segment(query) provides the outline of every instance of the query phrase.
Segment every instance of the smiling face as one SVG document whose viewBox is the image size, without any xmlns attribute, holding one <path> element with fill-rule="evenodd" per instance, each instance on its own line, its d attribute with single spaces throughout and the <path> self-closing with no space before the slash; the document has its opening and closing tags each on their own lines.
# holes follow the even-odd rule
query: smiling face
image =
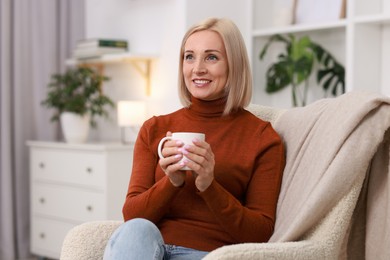
<svg viewBox="0 0 390 260">
<path fill-rule="evenodd" d="M 226 52 L 224 44 L 219 34 L 213 31 L 206 30 L 196 32 L 189 37 L 186 42 L 184 47 L 183 70 L 184 81 L 189 92 L 196 98 L 204 100 L 214 100 L 220 98 L 225 95 L 224 90 L 227 82 L 228 74 L 228 64 Z"/>
</svg>

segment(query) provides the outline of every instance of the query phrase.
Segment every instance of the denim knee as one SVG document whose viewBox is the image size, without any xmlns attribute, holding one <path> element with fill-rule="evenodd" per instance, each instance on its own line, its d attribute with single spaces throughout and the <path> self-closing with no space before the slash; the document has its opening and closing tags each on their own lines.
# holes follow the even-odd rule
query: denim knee
<svg viewBox="0 0 390 260">
<path fill-rule="evenodd" d="M 163 246 L 164 242 L 161 233 L 155 224 L 148 220 L 140 218 L 136 218 L 123 223 L 112 235 L 107 245 L 104 259 L 162 259 L 164 252 L 164 248 Z"/>
<path fill-rule="evenodd" d="M 136 239 L 142 239 L 140 240 L 149 239 L 156 239 L 162 242 L 163 239 L 161 234 L 157 226 L 152 222 L 146 219 L 140 218 L 137 218 L 126 221 L 123 225 L 122 230 L 119 232 L 126 234 L 127 237 L 136 236 Z"/>
</svg>

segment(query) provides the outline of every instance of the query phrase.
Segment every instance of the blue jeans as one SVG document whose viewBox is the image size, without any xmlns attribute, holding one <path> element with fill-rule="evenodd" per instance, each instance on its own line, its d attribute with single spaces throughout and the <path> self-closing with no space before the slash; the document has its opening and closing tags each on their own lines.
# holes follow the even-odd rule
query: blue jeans
<svg viewBox="0 0 390 260">
<path fill-rule="evenodd" d="M 127 221 L 123 224 L 113 233 L 108 242 L 105 250 L 103 260 L 155 260 L 177 260 L 181 259 L 190 260 L 198 260 L 203 258 L 208 252 L 172 245 L 164 244 L 162 236 L 158 228 L 150 221 L 145 219 L 138 218 Z"/>
</svg>

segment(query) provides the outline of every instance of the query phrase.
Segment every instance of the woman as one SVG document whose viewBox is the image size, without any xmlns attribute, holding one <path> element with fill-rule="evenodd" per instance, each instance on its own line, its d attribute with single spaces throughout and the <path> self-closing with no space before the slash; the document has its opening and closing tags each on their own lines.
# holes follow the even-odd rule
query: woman
<svg viewBox="0 0 390 260">
<path fill-rule="evenodd" d="M 249 63 L 243 39 L 237 27 L 230 20 L 211 18 L 189 29 L 182 42 L 180 54 L 179 79 L 179 92 L 184 108 L 170 114 L 151 118 L 145 122 L 141 129 L 135 145 L 133 170 L 123 210 L 125 223 L 115 231 L 108 244 L 105 253 L 105 259 L 201 259 L 210 251 L 224 245 L 247 242 L 266 242 L 272 234 L 275 220 L 276 206 L 281 183 L 284 160 L 284 148 L 281 140 L 270 124 L 259 119 L 243 108 L 250 102 L 252 85 Z M 162 152 L 165 158 L 159 159 L 157 152 L 158 143 L 166 135 L 171 135 L 171 132 L 200 132 L 206 135 L 206 141 L 194 140 L 194 145 L 185 145 L 176 141 L 166 141 Z M 192 171 L 179 171 L 184 166 L 188 166 Z M 189 160 L 179 163 L 184 154 Z"/>
</svg>

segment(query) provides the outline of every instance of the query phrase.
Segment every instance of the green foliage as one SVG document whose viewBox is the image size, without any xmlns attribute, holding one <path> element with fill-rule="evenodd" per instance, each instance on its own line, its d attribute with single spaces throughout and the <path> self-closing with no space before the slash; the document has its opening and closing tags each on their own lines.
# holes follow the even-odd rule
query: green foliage
<svg viewBox="0 0 390 260">
<path fill-rule="evenodd" d="M 109 97 L 102 94 L 101 89 L 102 82 L 110 80 L 109 78 L 100 74 L 92 69 L 87 67 L 79 67 L 67 70 L 64 74 L 52 74 L 51 81 L 48 85 L 48 91 L 46 99 L 40 103 L 46 107 L 53 108 L 56 110 L 51 119 L 53 121 L 59 120 L 59 117 L 62 112 L 71 112 L 82 115 L 89 113 L 91 117 L 91 126 L 96 126 L 95 116 L 101 116 L 108 117 L 108 113 L 106 106 L 114 107 L 114 103 Z"/>
<path fill-rule="evenodd" d="M 278 55 L 277 61 L 270 66 L 266 73 L 266 79 L 267 83 L 266 88 L 266 93 L 274 93 L 288 86 L 292 85 L 292 97 L 294 106 L 298 106 L 298 97 L 300 97 L 300 105 L 305 106 L 307 97 L 308 85 L 308 80 L 313 70 L 315 64 L 318 64 L 317 77 L 317 83 L 322 86 L 325 94 L 330 91 L 335 97 L 338 92 L 345 93 L 345 69 L 331 54 L 318 44 L 312 41 L 307 35 L 297 39 L 292 34 L 284 36 L 278 34 L 271 36 L 263 48 L 259 56 L 262 61 L 270 45 L 275 42 L 280 42 L 286 45 L 284 52 Z M 299 91 L 302 84 L 304 84 L 303 93 Z"/>
</svg>

